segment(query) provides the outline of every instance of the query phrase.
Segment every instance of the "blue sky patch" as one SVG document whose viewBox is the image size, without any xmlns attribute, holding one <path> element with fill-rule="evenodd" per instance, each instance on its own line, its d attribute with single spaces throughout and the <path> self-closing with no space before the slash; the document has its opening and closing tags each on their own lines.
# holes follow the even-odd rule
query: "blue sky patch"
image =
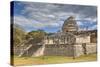
<svg viewBox="0 0 100 67">
<path fill-rule="evenodd" d="M 47 32 L 52 32 L 50 33 L 57 32 L 59 30 L 61 30 L 61 28 L 64 22 L 68 17 L 73 16 L 74 16 L 79 27 L 79 30 L 83 30 L 87 28 L 89 29 L 87 30 L 92 30 L 97 29 L 97 7 L 95 6 L 90 6 L 86 5 L 88 6 L 84 5 L 86 6 L 80 5 L 76 5 L 64 4 L 46 3 L 32 2 L 28 2 L 14 1 L 14 5 L 10 7 L 14 7 L 14 13 L 13 15 L 14 19 L 14 23 L 22 27 L 23 27 L 24 30 L 28 32 L 34 30 L 36 30 L 41 29 L 46 31 Z"/>
</svg>

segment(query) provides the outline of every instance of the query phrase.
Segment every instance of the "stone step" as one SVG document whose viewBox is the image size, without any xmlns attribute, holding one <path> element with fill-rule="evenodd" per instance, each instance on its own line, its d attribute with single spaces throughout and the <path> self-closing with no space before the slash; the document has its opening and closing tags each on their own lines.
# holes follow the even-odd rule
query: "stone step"
<svg viewBox="0 0 100 67">
<path fill-rule="evenodd" d="M 25 51 L 23 51 L 19 54 L 19 58 L 20 57 L 28 50 L 33 46 L 31 45 L 27 46 L 29 47 L 25 47 L 27 48 L 23 50 Z"/>
</svg>

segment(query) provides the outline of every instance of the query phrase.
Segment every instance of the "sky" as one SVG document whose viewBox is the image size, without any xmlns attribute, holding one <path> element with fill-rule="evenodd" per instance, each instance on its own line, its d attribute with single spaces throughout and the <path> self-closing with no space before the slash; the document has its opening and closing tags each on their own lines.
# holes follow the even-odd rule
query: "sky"
<svg viewBox="0 0 100 67">
<path fill-rule="evenodd" d="M 63 24 L 66 19 L 71 16 L 74 16 L 77 23 L 79 27 L 79 30 L 86 30 L 84 29 L 88 28 L 88 30 L 93 30 L 97 29 L 97 7 L 95 6 L 84 5 L 80 5 L 64 4 L 48 3 L 31 2 L 24 2 L 18 1 L 14 1 L 14 5 L 11 7 L 14 7 L 13 12 L 14 10 L 13 14 L 14 22 L 15 25 L 18 25 L 23 28 L 26 32 L 30 32 L 31 31 L 40 29 L 50 33 L 53 33 L 58 31 L 61 30 Z"/>
</svg>

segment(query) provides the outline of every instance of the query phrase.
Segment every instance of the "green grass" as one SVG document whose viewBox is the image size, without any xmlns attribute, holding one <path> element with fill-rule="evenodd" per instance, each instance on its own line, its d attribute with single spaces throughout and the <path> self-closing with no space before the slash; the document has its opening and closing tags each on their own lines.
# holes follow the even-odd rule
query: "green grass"
<svg viewBox="0 0 100 67">
<path fill-rule="evenodd" d="M 59 56 L 48 56 L 34 57 L 20 57 L 14 56 L 14 63 L 15 67 L 17 65 L 34 65 L 47 64 L 51 64 L 64 63 L 77 62 L 91 61 L 96 61 L 97 59 L 97 55 L 95 54 L 89 54 L 91 55 L 86 55 L 78 57 L 74 59 L 73 58 L 73 57 Z"/>
</svg>

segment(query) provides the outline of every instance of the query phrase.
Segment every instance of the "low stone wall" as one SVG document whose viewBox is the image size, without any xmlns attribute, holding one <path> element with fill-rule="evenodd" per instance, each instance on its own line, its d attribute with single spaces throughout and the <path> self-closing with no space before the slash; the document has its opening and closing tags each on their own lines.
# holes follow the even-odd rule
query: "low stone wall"
<svg viewBox="0 0 100 67">
<path fill-rule="evenodd" d="M 92 44 L 87 44 L 86 47 L 87 54 L 96 53 L 97 53 L 97 47 L 96 43 L 90 43 Z"/>
<path fill-rule="evenodd" d="M 77 57 L 81 55 L 84 55 L 82 45 L 74 45 L 74 51 L 75 57 Z"/>
<path fill-rule="evenodd" d="M 61 45 L 55 46 L 54 44 L 52 45 L 46 45 L 44 51 L 44 55 L 52 55 L 63 56 L 67 56 L 74 57 L 72 56 L 77 57 L 78 57 L 82 55 L 88 54 L 95 53 L 97 52 L 97 48 L 96 43 L 87 43 L 85 49 L 86 47 L 86 52 L 84 52 L 84 49 L 81 42 L 80 44 L 70 45 Z"/>
<path fill-rule="evenodd" d="M 84 48 L 82 45 L 82 43 L 78 43 L 78 44 L 71 45 L 65 44 L 66 45 L 62 44 L 56 45 L 55 44 L 47 45 L 42 46 L 44 45 L 37 45 L 33 46 L 27 51 L 22 55 L 25 56 L 35 56 L 48 55 L 48 56 L 52 55 L 53 57 L 53 55 L 60 56 L 64 56 L 75 57 L 79 57 L 81 55 L 95 53 L 97 52 L 97 47 L 96 43 L 89 43 L 85 44 L 86 46 L 85 47 L 85 51 Z M 18 56 L 20 54 L 21 50 L 14 49 L 17 51 L 15 52 Z"/>
<path fill-rule="evenodd" d="M 53 45 L 47 45 L 45 46 L 44 55 L 50 55 L 63 56 L 73 56 L 74 55 L 73 50 L 73 45 L 56 45 L 56 47 L 53 43 Z"/>
<path fill-rule="evenodd" d="M 85 49 L 86 47 L 86 54 L 96 53 L 97 51 L 97 47 L 96 43 L 87 43 Z M 84 48 L 82 47 L 82 43 L 78 44 L 75 44 L 74 46 L 75 48 L 74 49 L 75 53 L 74 53 L 76 57 L 79 57 L 80 55 L 84 55 Z"/>
</svg>

